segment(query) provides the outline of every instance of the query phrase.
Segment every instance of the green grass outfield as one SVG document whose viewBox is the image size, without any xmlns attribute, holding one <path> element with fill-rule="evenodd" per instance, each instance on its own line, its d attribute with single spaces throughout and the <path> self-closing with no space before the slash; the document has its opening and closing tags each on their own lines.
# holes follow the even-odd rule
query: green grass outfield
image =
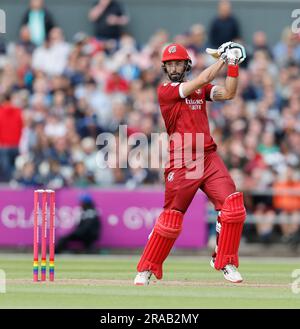
<svg viewBox="0 0 300 329">
<path fill-rule="evenodd" d="M 0 308 L 124 308 L 128 309 L 133 308 L 249 308 L 300 308 L 300 293 L 292 293 L 292 286 L 293 281 L 292 272 L 300 267 L 300 260 L 295 258 L 241 258 L 240 270 L 245 280 L 240 284 L 235 285 L 225 281 L 222 274 L 212 269 L 209 265 L 209 257 L 170 256 L 164 266 L 164 279 L 153 283 L 147 287 L 137 287 L 132 285 L 135 274 L 135 267 L 138 260 L 137 256 L 72 256 L 64 255 L 56 258 L 56 281 L 52 283 L 48 282 L 32 283 L 32 262 L 31 255 L 0 254 L 0 269 L 4 270 L 6 275 L 6 293 L 0 293 Z M 297 283 L 300 291 L 300 282 Z"/>
</svg>

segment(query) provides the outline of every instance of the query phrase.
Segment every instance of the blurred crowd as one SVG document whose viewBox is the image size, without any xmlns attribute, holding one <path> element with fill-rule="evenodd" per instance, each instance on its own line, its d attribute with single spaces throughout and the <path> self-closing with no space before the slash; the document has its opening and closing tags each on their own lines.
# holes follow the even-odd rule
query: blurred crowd
<svg viewBox="0 0 300 329">
<path fill-rule="evenodd" d="M 281 38 L 274 47 L 269 44 L 267 35 L 262 31 L 255 32 L 251 43 L 246 44 L 240 32 L 239 21 L 234 15 L 230 2 L 221 0 L 218 7 L 218 13 L 209 26 L 198 24 L 192 25 L 188 30 L 172 39 L 166 30 L 156 30 L 146 44 L 138 44 L 133 35 L 125 31 L 129 18 L 117 1 L 101 0 L 86 14 L 96 29 L 93 36 L 79 30 L 69 42 L 65 39 L 63 30 L 58 26 L 42 0 L 31 0 L 21 24 L 18 41 L 7 43 L 0 41 L 0 182 L 9 183 L 13 186 L 47 186 L 55 189 L 65 186 L 85 187 L 93 185 L 101 187 L 122 184 L 131 188 L 144 184 L 163 184 L 163 169 L 139 168 L 99 168 L 99 163 L 105 162 L 105 155 L 96 144 L 97 135 L 107 131 L 119 138 L 119 124 L 128 125 L 128 136 L 134 132 L 142 132 L 150 139 L 151 133 L 164 131 L 164 126 L 157 101 L 156 88 L 164 78 L 161 68 L 161 51 L 168 42 L 176 41 L 187 47 L 192 59 L 193 67 L 190 79 L 215 61 L 204 52 L 207 46 L 215 47 L 228 40 L 235 40 L 245 45 L 248 56 L 241 68 L 237 95 L 232 101 L 209 103 L 208 108 L 212 135 L 217 143 L 219 152 L 223 158 L 239 190 L 252 191 L 254 195 L 246 199 L 249 212 L 264 219 L 255 227 L 262 238 L 268 240 L 273 231 L 275 214 L 281 214 L 284 219 L 280 226 L 283 236 L 287 239 L 299 229 L 300 192 L 300 35 L 294 34 L 288 26 L 282 32 Z M 121 140 L 116 146 L 122 161 L 126 161 Z M 223 84 L 226 74 L 225 69 L 213 83 Z M 272 193 L 268 195 L 259 193 L 266 190 Z M 285 194 L 283 189 L 292 193 Z M 271 194 L 276 190 L 276 197 Z"/>
</svg>

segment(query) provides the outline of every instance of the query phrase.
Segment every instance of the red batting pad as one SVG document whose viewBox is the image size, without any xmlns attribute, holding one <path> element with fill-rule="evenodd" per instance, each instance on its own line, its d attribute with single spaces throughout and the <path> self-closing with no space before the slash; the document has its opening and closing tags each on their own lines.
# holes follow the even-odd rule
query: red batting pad
<svg viewBox="0 0 300 329">
<path fill-rule="evenodd" d="M 139 263 L 138 262 L 137 270 L 140 272 L 148 270 L 151 270 L 158 280 L 162 278 L 162 265 L 164 261 L 169 254 L 175 242 L 181 231 L 182 227 L 183 215 L 181 212 L 174 210 L 164 210 L 160 215 L 154 227 L 153 232 L 150 237 L 146 245 L 143 253 Z"/>
<path fill-rule="evenodd" d="M 222 269 L 225 265 L 230 264 L 234 265 L 237 267 L 239 266 L 238 251 L 242 233 L 244 222 L 246 218 L 246 211 L 244 206 L 243 195 L 241 192 L 236 192 L 227 197 L 222 207 L 221 212 L 220 218 L 222 227 L 219 237 L 217 254 L 214 265 L 217 270 Z"/>
</svg>

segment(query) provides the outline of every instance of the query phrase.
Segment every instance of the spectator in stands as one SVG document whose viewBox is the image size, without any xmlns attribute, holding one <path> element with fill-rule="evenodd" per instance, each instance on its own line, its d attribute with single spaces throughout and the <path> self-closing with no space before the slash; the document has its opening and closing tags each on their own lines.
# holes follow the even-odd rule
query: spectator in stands
<svg viewBox="0 0 300 329">
<path fill-rule="evenodd" d="M 19 186 L 26 187 L 36 187 L 40 185 L 42 185 L 38 178 L 38 176 L 36 172 L 36 168 L 33 162 L 29 161 L 25 162 L 21 170 L 21 172 L 17 173 L 16 174 L 16 181 Z"/>
<path fill-rule="evenodd" d="M 87 78 L 86 76 L 89 71 L 90 61 L 90 56 L 82 52 L 78 52 L 78 49 L 73 49 L 69 55 L 64 74 L 69 80 L 71 85 L 74 87 L 78 85 L 83 84 Z"/>
<path fill-rule="evenodd" d="M 285 172 L 285 176 L 279 174 L 273 186 L 274 190 L 274 197 L 273 199 L 274 207 L 280 215 L 281 222 L 280 225 L 282 231 L 283 237 L 283 242 L 288 242 L 292 241 L 292 238 L 299 229 L 300 227 L 300 182 L 299 178 L 297 179 L 294 171 L 292 167 L 288 166 Z"/>
<path fill-rule="evenodd" d="M 11 101 L 11 93 L 6 94 L 3 102 L 0 102 L 0 181 L 8 182 L 11 178 L 14 170 L 14 163 L 17 156 L 19 152 L 19 145 L 21 137 L 23 126 L 22 114 L 22 110 L 14 105 Z"/>
<path fill-rule="evenodd" d="M 247 176 L 247 184 L 245 184 L 246 191 L 250 191 L 251 196 L 249 199 L 248 208 L 248 212 L 254 216 L 255 222 L 255 228 L 254 235 L 249 237 L 249 241 L 253 241 L 260 242 L 267 244 L 271 243 L 276 241 L 276 233 L 274 229 L 275 218 L 276 214 L 273 207 L 272 199 L 272 195 L 269 194 L 274 179 L 274 175 L 272 171 L 265 165 L 260 164 L 251 171 L 251 175 Z"/>
<path fill-rule="evenodd" d="M 48 157 L 57 161 L 61 166 L 65 166 L 67 167 L 72 165 L 71 160 L 69 146 L 67 140 L 65 136 L 60 136 L 53 139 L 53 147 L 49 149 Z"/>
<path fill-rule="evenodd" d="M 281 41 L 278 42 L 275 46 L 273 50 L 275 60 L 277 64 L 281 67 L 283 67 L 288 64 L 292 62 L 296 62 L 299 66 L 300 62 L 300 45 L 299 38 L 297 34 L 292 32 L 290 27 L 286 27 L 283 31 Z"/>
<path fill-rule="evenodd" d="M 267 53 L 270 58 L 274 57 L 273 56 L 270 46 L 268 45 L 267 36 L 265 32 L 263 31 L 256 31 L 253 35 L 252 41 L 253 39 L 252 46 L 252 53 L 253 53 L 258 50 L 261 50 Z"/>
<path fill-rule="evenodd" d="M 189 35 L 187 47 L 189 50 L 193 51 L 194 54 L 204 53 L 207 46 L 206 33 L 206 31 L 204 26 L 200 24 L 195 24 L 190 27 L 189 31 Z"/>
<path fill-rule="evenodd" d="M 48 161 L 44 161 L 40 164 L 39 169 L 39 180 L 45 185 L 49 188 L 54 190 L 62 188 L 72 183 L 71 179 L 68 180 L 62 173 L 63 172 L 59 162 L 50 158 Z"/>
<path fill-rule="evenodd" d="M 276 160 L 275 158 L 279 151 L 279 147 L 275 142 L 275 137 L 273 132 L 271 131 L 264 131 L 262 135 L 261 142 L 258 146 L 258 153 L 262 155 L 266 164 L 272 165 Z"/>
<path fill-rule="evenodd" d="M 49 38 L 44 42 L 43 46 L 39 47 L 34 51 L 32 61 L 32 65 L 34 69 L 39 70 L 47 74 L 52 76 L 57 75 L 61 75 L 65 70 L 67 65 L 67 61 L 70 51 L 70 46 L 64 39 L 63 31 L 60 28 L 56 27 L 49 32 Z"/>
<path fill-rule="evenodd" d="M 73 186 L 78 187 L 85 188 L 91 185 L 95 184 L 93 172 L 88 171 L 83 161 L 79 161 L 74 164 L 74 172 L 72 182 Z"/>
<path fill-rule="evenodd" d="M 101 156 L 100 151 L 98 153 L 96 147 L 96 143 L 94 139 L 90 137 L 85 137 L 81 142 L 81 153 L 79 157 L 83 162 L 90 177 L 93 175 L 96 183 L 100 185 L 105 185 L 105 182 L 111 182 L 111 172 L 110 168 L 102 168 L 97 166 L 100 165 L 101 167 L 101 164 L 97 162 L 103 160 Z"/>
<path fill-rule="evenodd" d="M 23 17 L 21 24 L 23 26 L 28 25 L 30 33 L 31 41 L 37 46 L 41 46 L 47 38 L 50 31 L 55 25 L 52 15 L 46 7 L 45 8 L 44 0 L 30 0 L 29 8 L 28 8 Z"/>
<path fill-rule="evenodd" d="M 112 119 L 111 108 L 111 103 L 112 101 L 109 96 L 102 90 L 101 85 L 97 84 L 95 80 L 90 77 L 84 84 L 80 84 L 75 90 L 75 96 L 78 101 L 86 104 L 90 109 L 92 114 L 97 115 L 96 121 L 100 128 L 105 128 L 109 123 Z"/>
<path fill-rule="evenodd" d="M 140 70 L 138 66 L 135 62 L 132 55 L 131 51 L 127 51 L 124 55 L 125 55 L 120 65 L 119 73 L 123 79 L 124 78 L 126 81 L 130 82 L 134 80 L 137 80 L 140 76 Z"/>
<path fill-rule="evenodd" d="M 92 8 L 89 13 L 89 18 L 94 24 L 94 32 L 96 37 L 102 40 L 113 40 L 117 41 L 121 36 L 124 26 L 128 25 L 129 19 L 125 13 L 121 5 L 118 1 L 114 0 L 99 0 Z"/>
<path fill-rule="evenodd" d="M 235 17 L 232 13 L 232 7 L 230 1 L 226 0 L 220 0 L 218 7 L 218 15 L 211 24 L 209 34 L 209 42 L 212 48 L 217 48 L 223 43 L 229 41 L 233 41 L 236 39 L 241 37 L 240 32 L 239 23 Z"/>
<path fill-rule="evenodd" d="M 15 83 L 14 88 L 17 90 L 25 88 L 31 89 L 32 88 L 33 78 L 33 71 L 31 67 L 31 57 L 30 53 L 27 52 L 25 47 L 20 46 L 16 46 L 15 49 L 15 56 L 14 60 L 16 61 L 15 68 L 16 66 L 16 74 L 17 74 Z"/>
<path fill-rule="evenodd" d="M 56 247 L 56 253 L 61 253 L 71 248 L 70 243 L 73 242 L 81 242 L 83 245 L 83 252 L 88 253 L 94 253 L 97 249 L 96 244 L 101 236 L 101 216 L 100 216 L 92 198 L 88 193 L 85 193 L 80 196 L 81 215 L 79 224 L 75 227 L 73 231 L 59 240 Z"/>
<path fill-rule="evenodd" d="M 20 30 L 19 37 L 19 39 L 17 43 L 17 46 L 20 46 L 24 48 L 27 53 L 32 54 L 36 46 L 35 45 L 31 40 L 30 30 L 28 25 L 23 25 Z"/>
<path fill-rule="evenodd" d="M 129 86 L 128 81 L 121 76 L 118 71 L 118 67 L 114 67 L 113 69 L 112 67 L 112 71 L 106 82 L 105 88 L 105 92 L 108 94 L 119 93 L 123 94 L 127 94 L 129 91 Z"/>
</svg>

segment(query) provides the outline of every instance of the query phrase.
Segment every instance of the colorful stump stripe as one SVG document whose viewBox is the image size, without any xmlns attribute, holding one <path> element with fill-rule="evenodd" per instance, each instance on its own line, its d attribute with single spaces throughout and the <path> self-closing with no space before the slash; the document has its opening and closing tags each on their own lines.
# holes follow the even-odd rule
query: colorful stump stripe
<svg viewBox="0 0 300 329">
<path fill-rule="evenodd" d="M 52 190 L 34 190 L 34 227 L 33 252 L 34 256 L 33 267 L 33 281 L 38 281 L 39 271 L 39 231 L 41 225 L 41 251 L 42 255 L 41 260 L 41 281 L 46 281 L 47 263 L 47 239 L 49 239 L 49 280 L 54 282 L 54 266 L 55 244 L 55 192 Z M 41 197 L 41 210 L 39 203 L 40 195 Z M 47 229 L 49 229 L 49 234 L 47 234 Z"/>
</svg>

